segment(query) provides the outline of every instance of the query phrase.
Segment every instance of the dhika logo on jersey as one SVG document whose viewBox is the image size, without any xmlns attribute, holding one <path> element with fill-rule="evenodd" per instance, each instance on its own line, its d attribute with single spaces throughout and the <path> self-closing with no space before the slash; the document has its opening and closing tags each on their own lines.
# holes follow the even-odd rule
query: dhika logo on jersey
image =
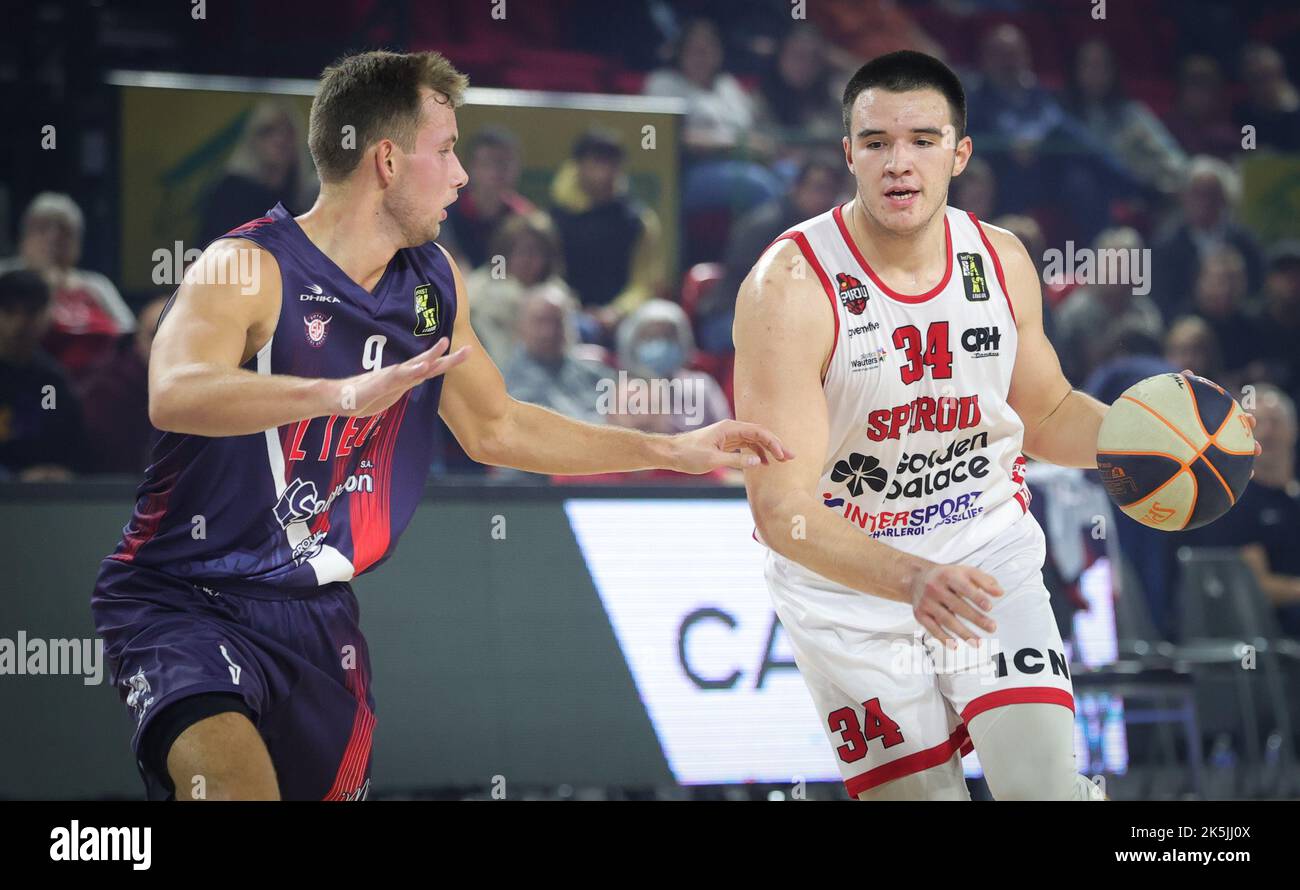
<svg viewBox="0 0 1300 890">
<path fill-rule="evenodd" d="M 967 301 L 985 301 L 989 299 L 990 293 L 984 272 L 981 255 L 974 253 L 958 253 L 957 258 Z"/>
<path fill-rule="evenodd" d="M 323 346 L 327 336 L 329 324 L 332 320 L 332 316 L 326 316 L 318 311 L 305 316 L 304 321 L 306 328 L 306 335 L 310 346 L 318 348 Z"/>
<path fill-rule="evenodd" d="M 416 286 L 414 293 L 414 306 L 416 317 L 415 336 L 426 336 L 435 333 L 439 324 L 439 294 L 432 284 L 427 283 Z"/>
<path fill-rule="evenodd" d="M 299 294 L 299 298 L 300 302 L 312 302 L 335 303 L 341 302 L 338 297 L 324 294 L 322 289 L 318 284 L 309 283 L 304 286 L 308 293 L 303 293 Z"/>
<path fill-rule="evenodd" d="M 961 345 L 966 352 L 970 353 L 976 358 L 999 356 L 1000 332 L 997 326 L 990 327 L 977 327 L 966 329 L 963 333 L 961 339 Z"/>
<path fill-rule="evenodd" d="M 842 272 L 836 275 L 839 298 L 846 309 L 852 314 L 861 315 L 864 311 L 869 298 L 868 291 L 858 278 Z"/>
<path fill-rule="evenodd" d="M 921 430 L 936 432 L 947 432 L 957 429 L 965 429 L 977 426 L 982 420 L 978 394 L 966 396 L 945 396 L 939 397 L 921 396 L 908 403 L 889 409 L 880 409 L 869 412 L 866 435 L 871 441 L 880 442 L 889 439 L 899 439 L 903 432 L 917 432 Z"/>
</svg>

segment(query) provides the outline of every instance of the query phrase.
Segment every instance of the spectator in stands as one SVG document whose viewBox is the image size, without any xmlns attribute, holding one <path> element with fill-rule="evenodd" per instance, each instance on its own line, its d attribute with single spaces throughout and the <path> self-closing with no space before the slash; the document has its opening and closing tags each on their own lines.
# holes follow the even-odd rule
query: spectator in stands
<svg viewBox="0 0 1300 890">
<path fill-rule="evenodd" d="M 1246 91 L 1246 98 L 1235 110 L 1238 128 L 1250 125 L 1255 128 L 1257 147 L 1287 153 L 1300 151 L 1300 93 L 1288 79 L 1282 55 L 1273 47 L 1255 43 L 1244 50 L 1242 58 L 1242 78 Z"/>
<path fill-rule="evenodd" d="M 576 297 L 564 281 L 564 261 L 558 233 L 549 216 L 537 211 L 527 215 L 512 215 L 504 222 L 491 241 L 489 259 L 466 276 L 465 285 L 472 301 L 471 323 L 486 352 L 503 370 L 514 354 L 516 333 L 522 298 L 525 291 L 544 283 L 550 284 L 576 301 Z"/>
<path fill-rule="evenodd" d="M 828 63 L 828 47 L 817 27 L 809 23 L 799 23 L 789 29 L 781 41 L 775 56 L 765 65 L 759 75 L 755 126 L 762 131 L 777 134 L 782 142 L 804 144 L 836 141 L 843 134 L 839 98 L 840 78 Z"/>
<path fill-rule="evenodd" d="M 1174 137 L 1145 104 L 1127 97 L 1122 86 L 1113 52 L 1104 41 L 1093 39 L 1082 43 L 1077 51 L 1070 84 L 1066 94 L 1066 109 L 1077 118 L 1096 140 L 1104 144 L 1128 169 L 1136 181 L 1159 193 L 1173 193 L 1181 182 L 1181 170 L 1188 159 Z"/>
<path fill-rule="evenodd" d="M 682 218 L 680 253 L 685 265 L 720 259 L 731 222 L 783 190 L 779 177 L 752 157 L 768 158 L 777 147 L 770 133 L 756 125 L 756 104 L 733 75 L 723 70 L 723 49 L 715 26 L 707 19 L 693 19 L 683 29 L 673 51 L 673 66 L 650 73 L 643 88 L 646 95 L 680 98 L 686 102 L 686 116 L 682 138 L 683 169 L 681 174 Z"/>
<path fill-rule="evenodd" d="M 759 206 L 748 214 L 732 229 L 724 261 L 724 276 L 697 308 L 697 328 L 700 333 L 700 345 L 707 352 L 722 352 L 732 349 L 731 331 L 736 296 L 741 283 L 764 249 L 778 236 L 796 224 L 829 210 L 852 184 L 841 157 L 817 153 L 802 164 L 793 185 L 784 196 Z"/>
<path fill-rule="evenodd" d="M 159 296 L 147 303 L 140 312 L 135 333 L 121 337 L 114 352 L 98 365 L 79 389 L 88 440 L 94 446 L 88 450 L 87 472 L 135 474 L 144 470 L 149 464 L 149 446 L 153 430 L 148 411 L 148 362 L 156 327 L 170 296 Z"/>
<path fill-rule="evenodd" d="M 1300 342 L 1300 242 L 1286 241 L 1275 245 L 1269 252 L 1256 354 L 1265 364 L 1268 378 L 1293 396 L 1300 387 L 1300 357 L 1297 353 Z"/>
<path fill-rule="evenodd" d="M 313 165 L 308 157 L 298 110 L 285 99 L 268 99 L 258 102 L 247 116 L 239 141 L 227 161 L 222 174 L 209 189 L 201 201 L 200 214 L 199 245 L 204 246 L 239 225 L 262 216 L 278 203 L 283 203 L 291 214 L 301 213 L 311 206 L 318 188 Z"/>
<path fill-rule="evenodd" d="M 991 163 L 1001 188 L 1002 205 L 1011 212 L 1026 212 L 1049 204 L 1069 207 L 1069 217 L 1060 219 L 1060 224 L 1077 230 L 1069 234 L 1089 240 L 1108 222 L 1110 199 L 1133 184 L 1125 168 L 1038 83 L 1032 67 L 1029 45 L 1020 29 L 1008 23 L 992 28 L 982 43 L 980 72 L 968 93 L 968 129 L 983 156 Z"/>
<path fill-rule="evenodd" d="M 611 421 L 653 432 L 678 433 L 698 428 L 732 417 L 728 401 L 717 381 L 705 373 L 689 369 L 687 365 L 694 352 L 694 340 L 689 321 L 679 305 L 663 300 L 654 300 L 644 305 L 622 324 L 618 332 L 618 362 L 629 374 L 628 389 L 620 394 L 620 411 Z M 668 384 L 667 391 L 680 395 L 665 402 L 651 393 L 658 386 L 662 395 L 664 383 Z M 638 399 L 648 410 L 635 410 Z"/>
<path fill-rule="evenodd" d="M 1195 314 L 1204 319 L 1214 331 L 1222 350 L 1225 378 L 1234 382 L 1241 376 L 1257 381 L 1262 373 L 1258 363 L 1258 325 L 1245 310 L 1244 303 L 1247 293 L 1247 282 L 1245 264 L 1240 253 L 1232 246 L 1222 245 L 1204 257 L 1195 286 L 1196 305 Z"/>
<path fill-rule="evenodd" d="M 1214 330 L 1201 316 L 1189 315 L 1179 319 L 1170 326 L 1164 342 L 1164 357 L 1173 370 L 1190 369 L 1200 376 L 1217 381 L 1222 380 L 1224 376 L 1222 353 Z"/>
<path fill-rule="evenodd" d="M 566 279 L 578 296 L 586 314 L 581 333 L 585 340 L 607 344 L 619 322 L 643 303 L 657 295 L 664 286 L 665 274 L 658 215 L 631 196 L 623 169 L 624 152 L 616 134 L 593 128 L 582 135 L 575 145 L 572 158 L 561 165 L 551 186 L 551 213 L 561 237 Z"/>
<path fill-rule="evenodd" d="M 27 481 L 67 480 L 83 463 L 81 458 L 93 444 L 86 439 L 79 402 L 71 383 L 57 363 L 38 346 L 50 320 L 51 290 L 45 278 L 33 270 L 21 269 L 0 273 L 0 475 Z"/>
<path fill-rule="evenodd" d="M 1169 121 L 1169 129 L 1188 155 L 1206 155 L 1228 159 L 1242 149 L 1242 134 L 1232 121 L 1220 67 L 1214 59 L 1200 55 L 1189 57 L 1182 63 L 1175 107 Z"/>
<path fill-rule="evenodd" d="M 1242 496 L 1230 511 L 1211 525 L 1191 532 L 1186 543 L 1195 546 L 1238 546 L 1242 557 L 1254 572 L 1264 593 L 1274 605 L 1278 622 L 1287 636 L 1300 638 L 1300 547 L 1296 546 L 1296 529 L 1300 527 L 1300 482 L 1296 474 L 1297 419 L 1295 403 L 1276 387 L 1266 384 L 1258 386 L 1253 414 L 1256 418 L 1255 437 L 1262 447 L 1262 453 L 1255 458 L 1253 478 Z"/>
<path fill-rule="evenodd" d="M 808 12 L 832 38 L 845 59 L 839 66 L 852 72 L 865 61 L 880 55 L 898 50 L 911 49 L 941 58 L 947 57 L 944 49 L 921 28 L 904 5 L 894 0 L 819 0 L 808 5 Z"/>
<path fill-rule="evenodd" d="M 973 213 L 982 220 L 991 220 L 997 211 L 997 181 L 991 165 L 981 157 L 972 157 L 961 175 L 952 180 L 949 204 L 962 210 Z"/>
<path fill-rule="evenodd" d="M 40 273 L 51 289 L 50 316 L 43 347 L 76 380 L 112 348 L 117 336 L 134 331 L 136 320 L 110 279 L 96 272 L 75 268 L 81 256 L 84 221 L 81 209 L 68 195 L 47 192 L 37 195 L 27 208 L 22 219 L 19 255 L 0 264 L 0 272 L 24 268 Z"/>
<path fill-rule="evenodd" d="M 1249 293 L 1257 293 L 1262 278 L 1260 253 L 1255 237 L 1232 219 L 1239 200 L 1240 182 L 1232 168 L 1220 160 L 1206 156 L 1197 156 L 1190 161 L 1181 193 L 1180 213 L 1153 244 L 1152 273 L 1153 296 L 1166 318 L 1172 318 L 1192 310 L 1191 302 L 1202 263 L 1208 254 L 1225 245 L 1234 247 L 1244 261 Z"/>
<path fill-rule="evenodd" d="M 612 379 L 613 373 L 608 367 L 575 358 L 577 310 L 569 295 L 553 282 L 544 282 L 529 290 L 523 296 L 518 321 L 518 344 L 515 356 L 506 367 L 505 378 L 508 392 L 517 399 L 543 406 L 571 418 L 600 424 L 604 419 L 600 412 L 600 380 Z"/>
<path fill-rule="evenodd" d="M 448 218 L 444 222 L 439 242 L 471 268 L 476 268 L 488 261 L 493 238 L 507 220 L 533 214 L 537 208 L 517 191 L 521 170 L 521 164 L 518 141 L 511 132 L 501 127 L 489 126 L 478 131 L 470 141 L 467 160 L 468 186 L 460 191 L 457 201 L 447 208 Z"/>
<path fill-rule="evenodd" d="M 716 27 L 710 20 L 700 18 L 686 24 L 674 49 L 672 65 L 652 72 L 646 80 L 643 91 L 646 95 L 679 98 L 686 102 L 686 118 L 682 144 L 689 154 L 696 155 L 731 150 L 743 145 L 755 130 L 755 103 L 736 78 L 723 70 L 723 47 Z"/>
<path fill-rule="evenodd" d="M 1102 347 L 1108 334 L 1123 325 L 1133 326 L 1145 333 L 1158 347 L 1163 331 L 1162 317 L 1150 297 L 1134 293 L 1133 281 L 1111 281 L 1081 286 L 1068 295 L 1055 313 L 1056 344 L 1067 379 L 1082 381 L 1100 364 Z M 1133 228 L 1118 228 L 1102 231 L 1094 244 L 1097 269 L 1110 265 L 1103 259 L 1112 251 L 1120 251 L 1132 256 L 1143 248 L 1142 238 Z"/>
</svg>

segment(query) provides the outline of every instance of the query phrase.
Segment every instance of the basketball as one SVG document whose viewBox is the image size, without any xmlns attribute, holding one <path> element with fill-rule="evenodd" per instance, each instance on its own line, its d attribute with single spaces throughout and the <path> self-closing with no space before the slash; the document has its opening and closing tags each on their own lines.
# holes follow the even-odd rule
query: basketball
<svg viewBox="0 0 1300 890">
<path fill-rule="evenodd" d="M 1191 529 L 1208 524 L 1225 513 L 1237 502 L 1249 481 L 1254 458 L 1255 440 L 1244 411 L 1225 390 L 1210 380 L 1194 375 L 1168 373 L 1146 378 L 1125 391 L 1110 408 L 1102 424 L 1098 440 L 1098 469 L 1107 494 L 1126 515 L 1149 527 L 1167 531 Z"/>
</svg>

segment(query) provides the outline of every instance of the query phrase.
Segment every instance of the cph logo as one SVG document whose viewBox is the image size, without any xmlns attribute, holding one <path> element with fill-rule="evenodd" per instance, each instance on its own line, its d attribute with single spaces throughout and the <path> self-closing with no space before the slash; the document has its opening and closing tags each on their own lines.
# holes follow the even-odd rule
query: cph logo
<svg viewBox="0 0 1300 890">
<path fill-rule="evenodd" d="M 307 338 L 312 347 L 321 347 L 326 339 L 328 323 L 332 320 L 332 316 L 326 316 L 321 313 L 311 313 L 304 318 Z"/>
</svg>

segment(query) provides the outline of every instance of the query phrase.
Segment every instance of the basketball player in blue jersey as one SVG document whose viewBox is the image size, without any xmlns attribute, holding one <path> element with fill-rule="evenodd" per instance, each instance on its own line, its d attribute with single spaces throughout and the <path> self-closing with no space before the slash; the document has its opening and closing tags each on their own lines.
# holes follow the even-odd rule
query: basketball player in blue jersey
<svg viewBox="0 0 1300 890">
<path fill-rule="evenodd" d="M 858 185 L 852 201 L 793 227 L 764 252 L 739 290 L 735 327 L 737 415 L 774 430 L 797 456 L 746 470 L 746 484 L 758 532 L 769 549 L 765 578 L 850 794 L 861 799 L 968 799 L 960 757 L 975 748 L 995 799 L 1091 800 L 1101 796 L 1075 769 L 1073 701 L 1068 662 L 1041 577 L 1045 537 L 1028 508 L 1024 455 L 1068 467 L 1095 468 L 1098 434 L 1107 407 L 1071 387 L 1043 330 L 1041 294 L 1036 267 L 1016 236 L 947 205 L 950 184 L 972 155 L 962 84 L 940 60 L 906 50 L 876 58 L 857 71 L 843 94 L 845 160 Z"/>
<path fill-rule="evenodd" d="M 198 263 L 200 273 L 178 288 L 158 328 L 149 369 L 150 416 L 161 433 L 123 540 L 101 566 L 91 605 L 122 698 L 134 719 L 133 749 L 151 799 L 358 799 L 367 794 L 374 712 L 369 663 L 350 580 L 385 561 L 417 506 L 431 460 L 435 419 L 440 414 L 469 455 L 480 462 L 549 474 L 583 474 L 665 467 L 692 474 L 789 458 L 778 439 L 756 425 L 730 421 L 672 438 L 580 423 L 508 397 L 500 375 L 475 338 L 461 274 L 434 239 L 467 176 L 456 156 L 456 113 L 468 81 L 437 53 L 373 52 L 347 57 L 325 71 L 310 116 L 310 147 L 323 188 L 315 207 L 296 219 L 279 206 L 212 243 Z M 209 269 L 255 270 L 256 287 L 242 277 L 202 274 Z"/>
</svg>

